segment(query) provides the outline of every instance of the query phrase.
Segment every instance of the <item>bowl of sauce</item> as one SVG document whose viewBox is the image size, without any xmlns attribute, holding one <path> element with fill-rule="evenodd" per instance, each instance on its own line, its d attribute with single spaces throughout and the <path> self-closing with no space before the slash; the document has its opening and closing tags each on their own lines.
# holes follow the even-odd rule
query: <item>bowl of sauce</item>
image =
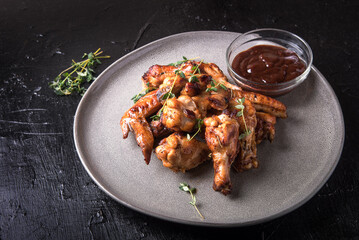
<svg viewBox="0 0 359 240">
<path fill-rule="evenodd" d="M 313 59 L 312 51 L 310 47 L 303 39 L 292 33 L 283 30 L 275 29 L 259 29 L 242 34 L 231 43 L 226 52 L 227 68 L 230 76 L 237 84 L 245 90 L 256 92 L 273 97 L 283 95 L 291 91 L 305 80 L 310 72 Z"/>
</svg>

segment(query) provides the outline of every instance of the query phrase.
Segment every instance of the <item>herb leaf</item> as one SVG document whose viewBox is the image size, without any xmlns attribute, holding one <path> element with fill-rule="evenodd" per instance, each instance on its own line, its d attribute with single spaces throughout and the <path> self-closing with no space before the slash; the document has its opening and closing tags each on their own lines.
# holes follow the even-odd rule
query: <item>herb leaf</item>
<svg viewBox="0 0 359 240">
<path fill-rule="evenodd" d="M 94 70 L 93 70 L 97 65 L 102 63 L 98 60 L 101 58 L 110 58 L 110 56 L 100 56 L 103 52 L 100 48 L 92 54 L 92 52 L 83 54 L 82 59 L 86 58 L 88 59 L 78 62 L 72 61 L 72 65 L 68 68 L 61 72 L 53 81 L 49 83 L 50 88 L 52 88 L 57 95 L 70 95 L 76 93 L 80 94 L 82 97 L 86 90 L 82 85 L 85 81 L 88 82 L 95 80 L 95 77 L 93 76 Z"/>
<path fill-rule="evenodd" d="M 238 117 L 242 117 L 243 123 L 244 121 L 245 128 L 245 132 L 239 135 L 239 138 L 240 140 L 246 137 L 252 133 L 252 131 L 247 128 L 246 122 L 244 116 L 244 110 L 245 106 L 242 104 L 245 102 L 245 98 L 243 96 L 241 99 L 237 99 L 236 102 L 239 104 L 235 105 L 236 110 L 237 109 L 239 109 L 239 110 L 236 115 Z"/>
<path fill-rule="evenodd" d="M 186 78 L 185 74 L 179 69 L 177 69 L 176 71 L 175 69 L 175 74 L 180 76 L 182 78 Z"/>
<path fill-rule="evenodd" d="M 188 82 L 192 83 L 199 82 L 198 78 L 194 75 L 190 77 L 188 81 Z"/>
<path fill-rule="evenodd" d="M 203 119 L 197 119 L 197 130 L 193 136 L 191 138 L 189 134 L 187 134 L 187 138 L 189 142 L 190 141 L 201 131 L 201 128 L 204 123 Z"/>
<path fill-rule="evenodd" d="M 196 202 L 197 201 L 195 196 L 194 195 L 196 191 L 196 188 L 190 188 L 190 186 L 186 183 L 180 183 L 179 189 L 186 192 L 189 192 L 191 196 L 192 200 L 192 201 L 189 202 L 196 210 L 198 214 L 199 214 L 202 219 L 204 219 L 203 215 L 202 215 L 197 207 Z"/>
<path fill-rule="evenodd" d="M 177 66 L 182 64 L 188 61 L 188 60 L 185 56 L 181 57 L 184 59 L 180 61 L 175 62 L 177 63 L 171 63 L 167 65 L 173 66 Z"/>
<path fill-rule="evenodd" d="M 162 100 L 165 100 L 170 98 L 174 98 L 175 96 L 176 95 L 171 92 L 168 92 L 166 93 L 162 96 Z"/>
<path fill-rule="evenodd" d="M 227 87 L 221 83 L 218 85 L 225 90 L 227 90 Z"/>
</svg>

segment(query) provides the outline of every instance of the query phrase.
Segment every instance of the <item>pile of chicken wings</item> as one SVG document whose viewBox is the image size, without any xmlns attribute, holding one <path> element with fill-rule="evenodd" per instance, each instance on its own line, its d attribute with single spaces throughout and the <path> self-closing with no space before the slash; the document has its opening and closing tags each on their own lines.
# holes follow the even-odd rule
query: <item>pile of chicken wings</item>
<svg viewBox="0 0 359 240">
<path fill-rule="evenodd" d="M 149 164 L 151 156 L 156 140 L 161 140 L 155 150 L 155 154 L 162 162 L 164 166 L 176 172 L 180 171 L 184 172 L 197 166 L 207 160 L 212 159 L 214 171 L 213 189 L 226 195 L 230 193 L 232 188 L 230 177 L 230 170 L 232 166 L 238 172 L 258 167 L 257 154 L 257 145 L 265 139 L 272 141 L 275 135 L 276 118 L 287 118 L 286 106 L 278 100 L 256 93 L 244 91 L 239 87 L 229 83 L 226 77 L 216 64 L 189 60 L 179 64 L 163 65 L 154 65 L 143 75 L 142 80 L 145 94 L 124 114 L 120 122 L 124 138 L 128 137 L 129 131 L 132 131 L 142 151 L 146 163 Z"/>
</svg>

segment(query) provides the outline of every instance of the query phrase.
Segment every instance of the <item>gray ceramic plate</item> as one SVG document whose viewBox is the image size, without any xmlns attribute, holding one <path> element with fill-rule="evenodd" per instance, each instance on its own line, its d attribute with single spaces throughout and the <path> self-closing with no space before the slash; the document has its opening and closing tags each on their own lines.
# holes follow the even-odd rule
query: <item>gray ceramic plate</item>
<svg viewBox="0 0 359 240">
<path fill-rule="evenodd" d="M 232 172 L 233 192 L 229 197 L 212 190 L 213 168 L 209 161 L 186 173 L 174 173 L 168 169 L 153 155 L 150 164 L 146 166 L 141 152 L 132 134 L 126 140 L 122 139 L 122 135 L 119 123 L 123 113 L 132 106 L 131 97 L 141 91 L 141 76 L 153 64 L 166 64 L 180 60 L 185 56 L 189 58 L 199 57 L 207 62 L 215 62 L 226 74 L 225 55 L 226 48 L 239 33 L 210 31 L 201 31 L 178 34 L 155 41 L 130 53 L 118 60 L 102 73 L 86 92 L 77 109 L 74 125 L 74 135 L 76 147 L 81 160 L 88 173 L 103 191 L 122 204 L 140 212 L 171 221 L 195 225 L 214 226 L 240 226 L 258 223 L 275 218 L 291 211 L 305 203 L 322 187 L 333 171 L 340 157 L 344 139 L 344 124 L 341 109 L 334 92 L 324 77 L 313 67 L 308 79 L 290 94 L 279 99 L 287 105 L 289 118 L 285 120 L 278 120 L 276 127 L 277 133 L 273 143 L 264 142 L 258 146 L 258 158 L 261 166 L 257 169 L 242 173 Z M 190 195 L 178 189 L 180 182 L 186 182 L 197 189 L 197 199 L 199 208 L 206 219 L 202 220 L 189 203 Z"/>
</svg>

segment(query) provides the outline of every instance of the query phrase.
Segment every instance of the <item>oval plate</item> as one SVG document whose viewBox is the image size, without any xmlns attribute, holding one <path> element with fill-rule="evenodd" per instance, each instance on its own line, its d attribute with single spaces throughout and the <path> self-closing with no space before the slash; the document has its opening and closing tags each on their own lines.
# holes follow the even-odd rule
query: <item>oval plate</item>
<svg viewBox="0 0 359 240">
<path fill-rule="evenodd" d="M 183 55 L 189 58 L 199 57 L 206 62 L 216 63 L 226 74 L 225 53 L 227 47 L 239 33 L 211 31 L 199 31 L 178 34 L 155 41 L 140 48 L 119 59 L 104 71 L 92 84 L 80 102 L 75 116 L 74 127 L 74 136 L 76 148 L 83 165 L 91 177 L 103 191 L 122 204 L 133 209 L 163 219 L 188 224 L 207 226 L 240 226 L 254 224 L 278 217 L 299 207 L 312 197 L 325 183 L 333 171 L 340 157 L 344 140 L 344 124 L 342 112 L 336 96 L 329 84 L 317 69 L 313 67 L 308 79 L 291 93 L 279 98 L 287 107 L 289 116 L 286 120 L 279 119 L 276 125 L 276 136 L 273 143 L 263 142 L 258 147 L 259 168 L 243 173 L 231 173 L 233 191 L 231 195 L 225 196 L 212 190 L 213 174 L 212 163 L 209 161 L 186 173 L 175 173 L 164 167 L 154 154 L 149 165 L 145 164 L 142 154 L 131 133 L 128 139 L 123 139 L 119 122 L 122 116 L 132 105 L 131 97 L 141 91 L 141 77 L 153 64 L 167 64 L 181 60 Z M 205 219 L 201 219 L 190 204 L 190 195 L 177 188 L 181 182 L 185 182 L 198 189 L 196 194 L 198 206 Z"/>
</svg>

